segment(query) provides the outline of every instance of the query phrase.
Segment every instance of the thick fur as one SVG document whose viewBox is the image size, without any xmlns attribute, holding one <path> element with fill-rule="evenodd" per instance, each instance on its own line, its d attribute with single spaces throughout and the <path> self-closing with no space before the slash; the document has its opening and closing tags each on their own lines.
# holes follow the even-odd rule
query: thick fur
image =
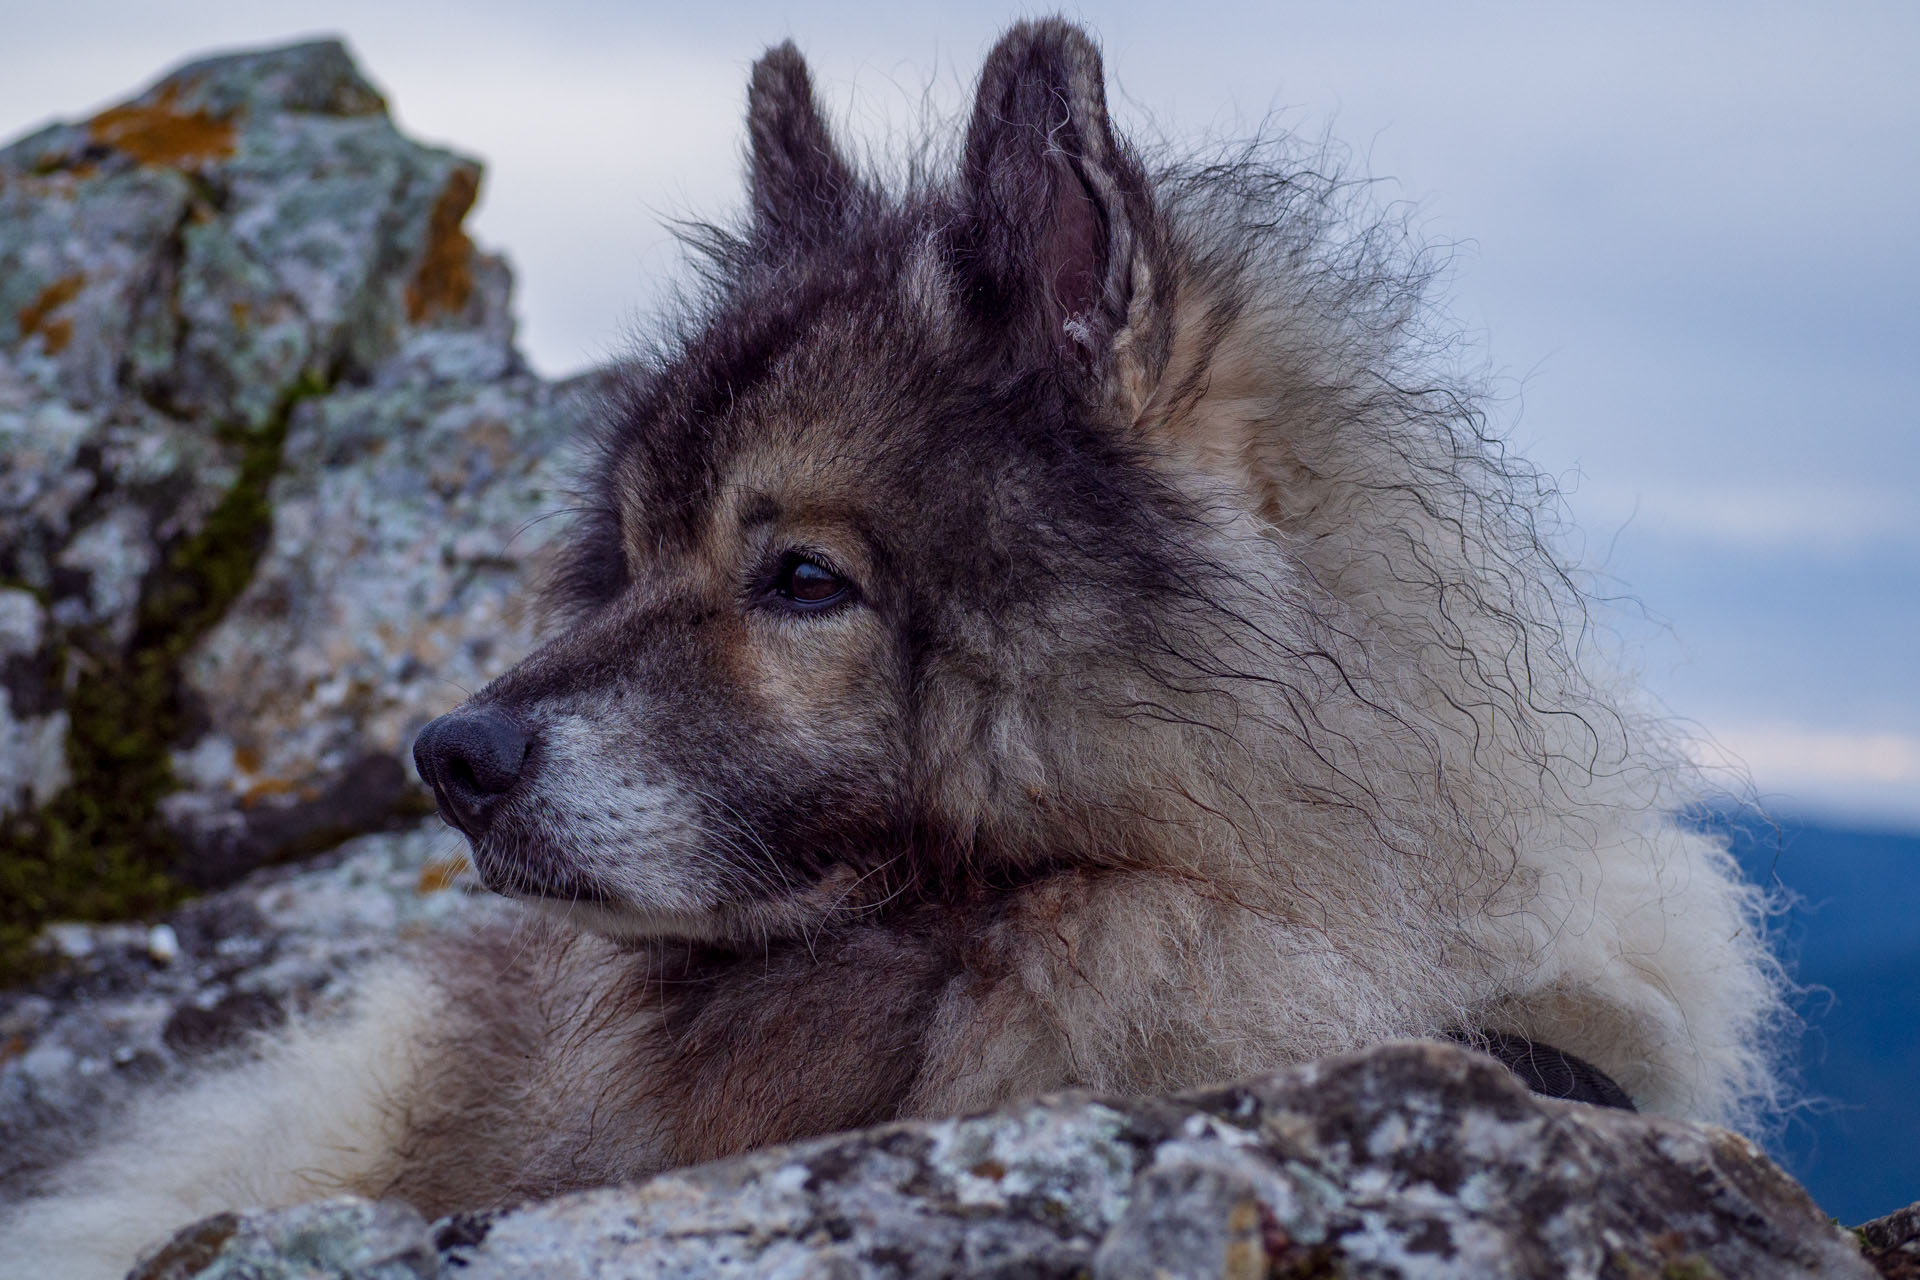
<svg viewBox="0 0 1920 1280">
<path fill-rule="evenodd" d="M 1681 825 L 1693 782 L 1668 734 L 1585 649 L 1586 602 L 1543 538 L 1551 495 L 1487 433 L 1470 387 L 1443 369 L 1418 255 L 1354 213 L 1350 187 L 1267 144 L 1210 162 L 1151 163 L 1111 130 L 1097 49 L 1075 26 L 1021 23 L 991 53 L 956 160 L 889 186 L 840 155 L 791 45 L 756 65 L 749 97 L 751 214 L 739 229 L 699 231 L 707 287 L 678 333 L 624 377 L 557 595 L 555 636 L 458 714 L 505 718 L 530 742 L 512 790 L 460 811 L 482 877 L 552 917 L 424 953 L 413 989 L 436 993 L 270 1051 L 260 1064 L 142 1113 L 139 1159 L 109 1148 L 69 1173 L 63 1199 L 23 1206 L 8 1227 L 18 1249 L 55 1249 L 101 1217 L 129 1223 L 114 1248 L 237 1200 L 284 1201 L 330 1186 L 405 1197 L 432 1214 L 547 1194 L 890 1117 L 950 1113 L 1069 1084 L 1125 1093 L 1199 1085 L 1396 1037 L 1499 1032 L 1545 1041 L 1599 1065 L 1648 1110 L 1734 1122 L 1776 1101 L 1764 1047 L 1780 1003 L 1757 900 L 1718 843 Z M 326 1117 L 265 1154 L 240 1132 L 298 1103 Z M 802 559 L 841 591 L 818 607 L 789 591 Z M 314 1063 L 345 1053 L 368 1067 L 321 1084 Z M 176 1163 L 172 1133 L 183 1121 L 203 1132 Z"/>
</svg>

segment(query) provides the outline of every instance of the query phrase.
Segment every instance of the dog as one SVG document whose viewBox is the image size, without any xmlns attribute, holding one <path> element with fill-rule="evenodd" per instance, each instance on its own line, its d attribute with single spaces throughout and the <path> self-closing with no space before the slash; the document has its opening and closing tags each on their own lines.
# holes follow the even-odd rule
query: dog
<svg viewBox="0 0 1920 1280">
<path fill-rule="evenodd" d="M 704 285 L 679 326 L 617 377 L 542 646 L 418 739 L 415 761 L 488 888 L 529 904 L 525 921 L 435 943 L 366 982 L 352 1017 L 288 1031 L 250 1063 L 149 1104 L 3 1228 L 16 1259 L 67 1257 L 83 1241 L 102 1272 L 196 1214 L 346 1191 L 403 1198 L 431 1216 L 543 1196 L 898 1117 L 955 1114 L 1070 1085 L 1133 1095 L 1230 1079 L 1398 1037 L 1464 1039 L 1586 1100 L 1737 1124 L 1778 1099 L 1768 1048 L 1784 984 L 1763 943 L 1764 903 L 1718 843 L 1681 820 L 1698 788 L 1674 736 L 1586 645 L 1587 600 L 1547 540 L 1551 491 L 1489 431 L 1477 392 L 1439 358 L 1421 257 L 1361 210 L 1350 186 L 1273 143 L 1195 158 L 1148 154 L 1115 132 L 1095 42 L 1071 23 L 1018 23 L 993 48 L 953 153 L 886 181 L 845 158 L 791 43 L 769 50 L 750 74 L 748 212 L 737 225 L 695 231 Z"/>
</svg>

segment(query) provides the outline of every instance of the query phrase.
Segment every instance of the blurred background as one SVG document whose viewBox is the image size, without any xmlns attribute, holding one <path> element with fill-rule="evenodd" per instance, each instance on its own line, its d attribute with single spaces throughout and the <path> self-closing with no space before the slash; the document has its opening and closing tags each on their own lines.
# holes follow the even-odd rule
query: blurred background
<svg viewBox="0 0 1920 1280">
<path fill-rule="evenodd" d="M 1560 482 L 1575 524 L 1571 552 L 1621 604 L 1611 623 L 1656 697 L 1699 732 L 1705 761 L 1746 767 L 1773 823 L 1729 815 L 1748 868 L 1798 895 L 1781 940 L 1805 984 L 1802 1068 L 1812 1102 L 1790 1118 L 1774 1146 L 1830 1212 L 1852 1223 L 1920 1196 L 1911 1156 L 1920 1136 L 1920 640 L 1920 243 L 1911 231 L 1920 188 L 1920 6 L 1597 5 L 1145 4 L 1118 0 L 1068 10 L 1099 32 L 1120 120 L 1177 139 L 1232 138 L 1265 126 L 1339 141 L 1385 202 L 1408 201 L 1422 236 L 1455 249 L 1447 293 L 1456 319 L 1482 343 L 1503 396 L 1497 413 L 1519 448 Z M 330 32 L 344 36 L 408 133 L 482 158 L 488 173 L 470 228 L 515 266 L 521 345 L 541 374 L 569 374 L 616 354 L 681 272 L 665 220 L 730 209 L 737 201 L 745 70 L 764 45 L 791 36 L 804 50 L 844 137 L 872 143 L 959 109 L 980 56 L 1017 9 L 979 3 L 696 6 L 556 0 L 537 6 L 280 2 L 145 4 L 72 1 L 10 8 L 8 73 L 0 82 L 0 138 L 92 113 L 191 55 Z"/>
</svg>

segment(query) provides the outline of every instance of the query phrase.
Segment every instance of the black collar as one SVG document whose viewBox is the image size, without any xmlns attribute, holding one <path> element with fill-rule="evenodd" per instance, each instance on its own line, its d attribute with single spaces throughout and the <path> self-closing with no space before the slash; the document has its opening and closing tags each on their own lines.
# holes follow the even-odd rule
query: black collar
<svg viewBox="0 0 1920 1280">
<path fill-rule="evenodd" d="M 1486 1031 L 1451 1033 L 1451 1038 L 1494 1057 L 1508 1067 L 1533 1093 L 1542 1096 L 1632 1111 L 1638 1110 L 1631 1099 L 1620 1086 L 1591 1063 L 1553 1047 L 1515 1035 Z"/>
</svg>

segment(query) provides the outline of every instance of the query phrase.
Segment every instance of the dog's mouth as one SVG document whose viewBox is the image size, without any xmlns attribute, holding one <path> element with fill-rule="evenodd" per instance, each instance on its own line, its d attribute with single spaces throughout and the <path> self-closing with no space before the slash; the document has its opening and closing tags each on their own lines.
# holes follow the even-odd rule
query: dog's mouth
<svg viewBox="0 0 1920 1280">
<path fill-rule="evenodd" d="M 616 910 L 623 905 L 618 897 L 588 874 L 502 849 L 496 841 L 470 838 L 471 859 L 482 884 L 489 890 L 504 897 L 540 903 L 576 904 Z"/>
<path fill-rule="evenodd" d="M 482 884 L 490 891 L 557 918 L 569 926 L 626 943 L 679 939 L 707 942 L 730 942 L 743 932 L 736 917 L 755 914 L 752 904 L 699 905 L 640 900 L 631 892 L 609 886 L 591 872 L 568 865 L 562 856 L 547 850 L 530 851 L 493 838 L 470 840 L 472 863 Z"/>
<path fill-rule="evenodd" d="M 622 942 L 636 943 L 654 940 L 686 940 L 719 945 L 799 935 L 838 913 L 855 910 L 856 890 L 865 878 L 846 866 L 827 868 L 818 875 L 765 892 L 736 892 L 717 902 L 688 901 L 669 892 L 660 900 L 649 900 L 606 884 L 590 871 L 572 867 L 552 853 L 538 854 L 504 844 L 495 837 L 470 842 L 472 864 L 482 884 L 490 891 L 559 918 L 572 926 Z"/>
</svg>

